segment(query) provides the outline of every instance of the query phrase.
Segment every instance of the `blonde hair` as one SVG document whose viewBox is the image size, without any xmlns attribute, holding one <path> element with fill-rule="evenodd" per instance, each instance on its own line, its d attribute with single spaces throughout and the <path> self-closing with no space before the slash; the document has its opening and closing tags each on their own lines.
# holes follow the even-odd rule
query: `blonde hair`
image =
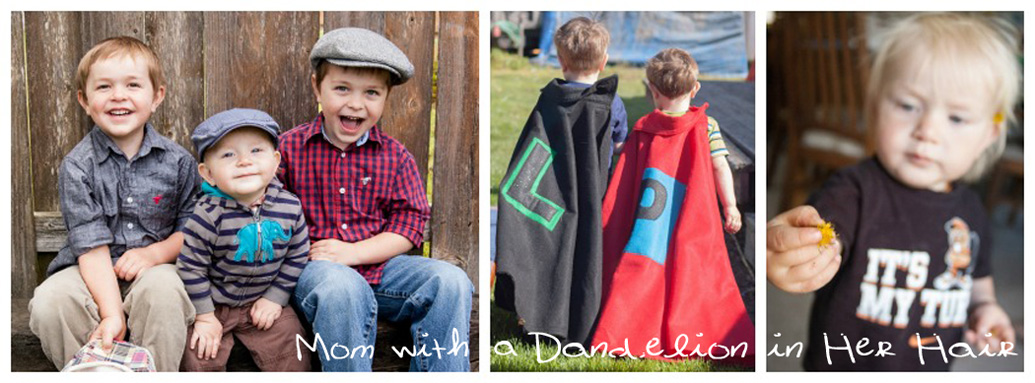
<svg viewBox="0 0 1035 383">
<path fill-rule="evenodd" d="M 924 72 L 933 72 L 939 83 L 962 81 L 966 79 L 974 79 L 989 86 L 996 115 L 994 119 L 995 129 L 999 130 L 997 140 L 984 151 L 961 179 L 966 182 L 976 182 L 995 164 L 1005 148 L 1007 125 L 1016 121 L 1013 112 L 1014 104 L 1020 94 L 1021 76 L 1016 53 L 1017 44 L 1013 37 L 1011 27 L 1003 23 L 996 23 L 988 18 L 958 13 L 922 13 L 905 18 L 887 31 L 875 56 L 867 89 L 866 110 L 868 128 L 872 133 L 876 127 L 879 100 L 890 82 L 904 73 L 898 68 L 905 63 L 913 63 Z"/>
<path fill-rule="evenodd" d="M 78 65 L 75 80 L 78 92 L 82 92 L 84 98 L 87 98 L 86 84 L 91 66 L 98 61 L 111 58 L 131 56 L 135 59 L 143 59 L 148 69 L 149 78 L 156 93 L 159 88 L 166 86 L 162 67 L 157 56 L 153 50 L 138 39 L 127 36 L 120 36 L 106 39 L 95 45 L 83 56 Z"/>
<path fill-rule="evenodd" d="M 609 33 L 602 23 L 583 17 L 577 17 L 568 21 L 558 29 L 554 38 L 554 43 L 557 49 L 559 59 L 564 63 L 568 70 L 576 72 L 586 72 L 595 71 L 605 58 L 610 39 Z"/>
<path fill-rule="evenodd" d="M 648 80 L 658 92 L 667 97 L 672 98 L 679 97 L 692 91 L 697 83 L 699 72 L 698 65 L 689 52 L 678 48 L 670 48 L 661 51 L 647 61 L 646 74 Z"/>
</svg>

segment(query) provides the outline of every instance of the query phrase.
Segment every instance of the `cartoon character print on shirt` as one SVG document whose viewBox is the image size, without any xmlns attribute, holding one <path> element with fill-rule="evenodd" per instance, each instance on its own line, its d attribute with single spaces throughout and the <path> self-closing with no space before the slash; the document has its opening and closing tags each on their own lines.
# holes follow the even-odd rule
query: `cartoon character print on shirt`
<svg viewBox="0 0 1035 383">
<path fill-rule="evenodd" d="M 954 217 L 945 223 L 945 229 L 948 235 L 949 245 L 945 255 L 945 262 L 948 267 L 944 273 L 935 278 L 934 285 L 938 290 L 947 290 L 955 286 L 968 290 L 972 284 L 971 274 L 973 266 L 971 249 L 978 247 L 978 234 L 969 230 L 969 226 L 960 218 Z"/>
<path fill-rule="evenodd" d="M 871 248 L 867 250 L 867 268 L 860 285 L 860 301 L 857 307 L 856 316 L 861 319 L 884 326 L 890 326 L 901 329 L 909 327 L 918 318 L 910 317 L 911 309 L 918 307 L 922 310 L 919 320 L 920 328 L 939 328 L 962 327 L 966 321 L 972 283 L 971 275 L 977 254 L 978 234 L 970 230 L 966 222 L 958 217 L 953 217 L 944 224 L 948 242 L 948 248 L 945 253 L 945 271 L 934 277 L 929 288 L 928 283 L 932 256 L 927 251 Z"/>
<path fill-rule="evenodd" d="M 238 247 L 234 257 L 234 261 L 240 261 L 242 257 L 246 258 L 248 262 L 255 262 L 255 254 L 261 254 L 260 262 L 265 263 L 273 260 L 275 255 L 273 245 L 273 240 L 282 241 L 287 241 L 292 237 L 291 228 L 285 230 L 278 224 L 271 220 L 263 220 L 258 223 L 250 223 L 240 229 L 237 234 L 237 243 Z"/>
</svg>

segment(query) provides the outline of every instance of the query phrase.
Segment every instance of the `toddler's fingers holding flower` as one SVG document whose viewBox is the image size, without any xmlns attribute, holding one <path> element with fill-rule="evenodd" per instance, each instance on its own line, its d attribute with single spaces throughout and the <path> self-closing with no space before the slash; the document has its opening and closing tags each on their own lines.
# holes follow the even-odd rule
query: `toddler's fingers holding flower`
<svg viewBox="0 0 1035 383">
<path fill-rule="evenodd" d="M 790 292 L 804 292 L 813 291 L 826 284 L 836 273 L 840 266 L 841 245 L 829 224 L 824 221 L 812 206 L 805 205 L 790 210 L 774 218 L 767 223 L 767 277 L 777 287 Z"/>
</svg>

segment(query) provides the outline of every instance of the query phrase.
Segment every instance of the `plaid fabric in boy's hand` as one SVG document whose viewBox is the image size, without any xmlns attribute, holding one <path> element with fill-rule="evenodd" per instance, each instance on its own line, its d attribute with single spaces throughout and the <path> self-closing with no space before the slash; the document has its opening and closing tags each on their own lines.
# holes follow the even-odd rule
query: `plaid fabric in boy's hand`
<svg viewBox="0 0 1035 383">
<path fill-rule="evenodd" d="M 63 371 L 73 371 L 78 370 L 78 366 L 103 362 L 112 363 L 120 366 L 124 366 L 133 372 L 156 372 L 153 357 L 147 349 L 130 343 L 119 341 L 114 341 L 111 351 L 105 351 L 102 347 L 100 340 L 95 340 L 90 342 L 77 352 L 74 356 L 65 366 Z"/>
</svg>

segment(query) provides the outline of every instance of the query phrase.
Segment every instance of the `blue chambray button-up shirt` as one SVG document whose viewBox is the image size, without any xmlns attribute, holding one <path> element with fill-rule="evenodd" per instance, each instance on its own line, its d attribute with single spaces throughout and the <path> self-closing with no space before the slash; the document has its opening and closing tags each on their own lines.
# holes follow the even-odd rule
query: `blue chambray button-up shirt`
<svg viewBox="0 0 1035 383">
<path fill-rule="evenodd" d="M 128 159 L 111 138 L 96 126 L 63 158 L 59 171 L 59 187 L 60 207 L 68 234 L 67 242 L 47 268 L 48 275 L 75 264 L 79 256 L 99 246 L 108 245 L 113 263 L 128 249 L 144 247 L 165 239 L 182 227 L 192 212 L 200 178 L 197 172 L 197 163 L 188 150 L 158 133 L 148 122 L 140 149 L 132 159 Z"/>
</svg>

